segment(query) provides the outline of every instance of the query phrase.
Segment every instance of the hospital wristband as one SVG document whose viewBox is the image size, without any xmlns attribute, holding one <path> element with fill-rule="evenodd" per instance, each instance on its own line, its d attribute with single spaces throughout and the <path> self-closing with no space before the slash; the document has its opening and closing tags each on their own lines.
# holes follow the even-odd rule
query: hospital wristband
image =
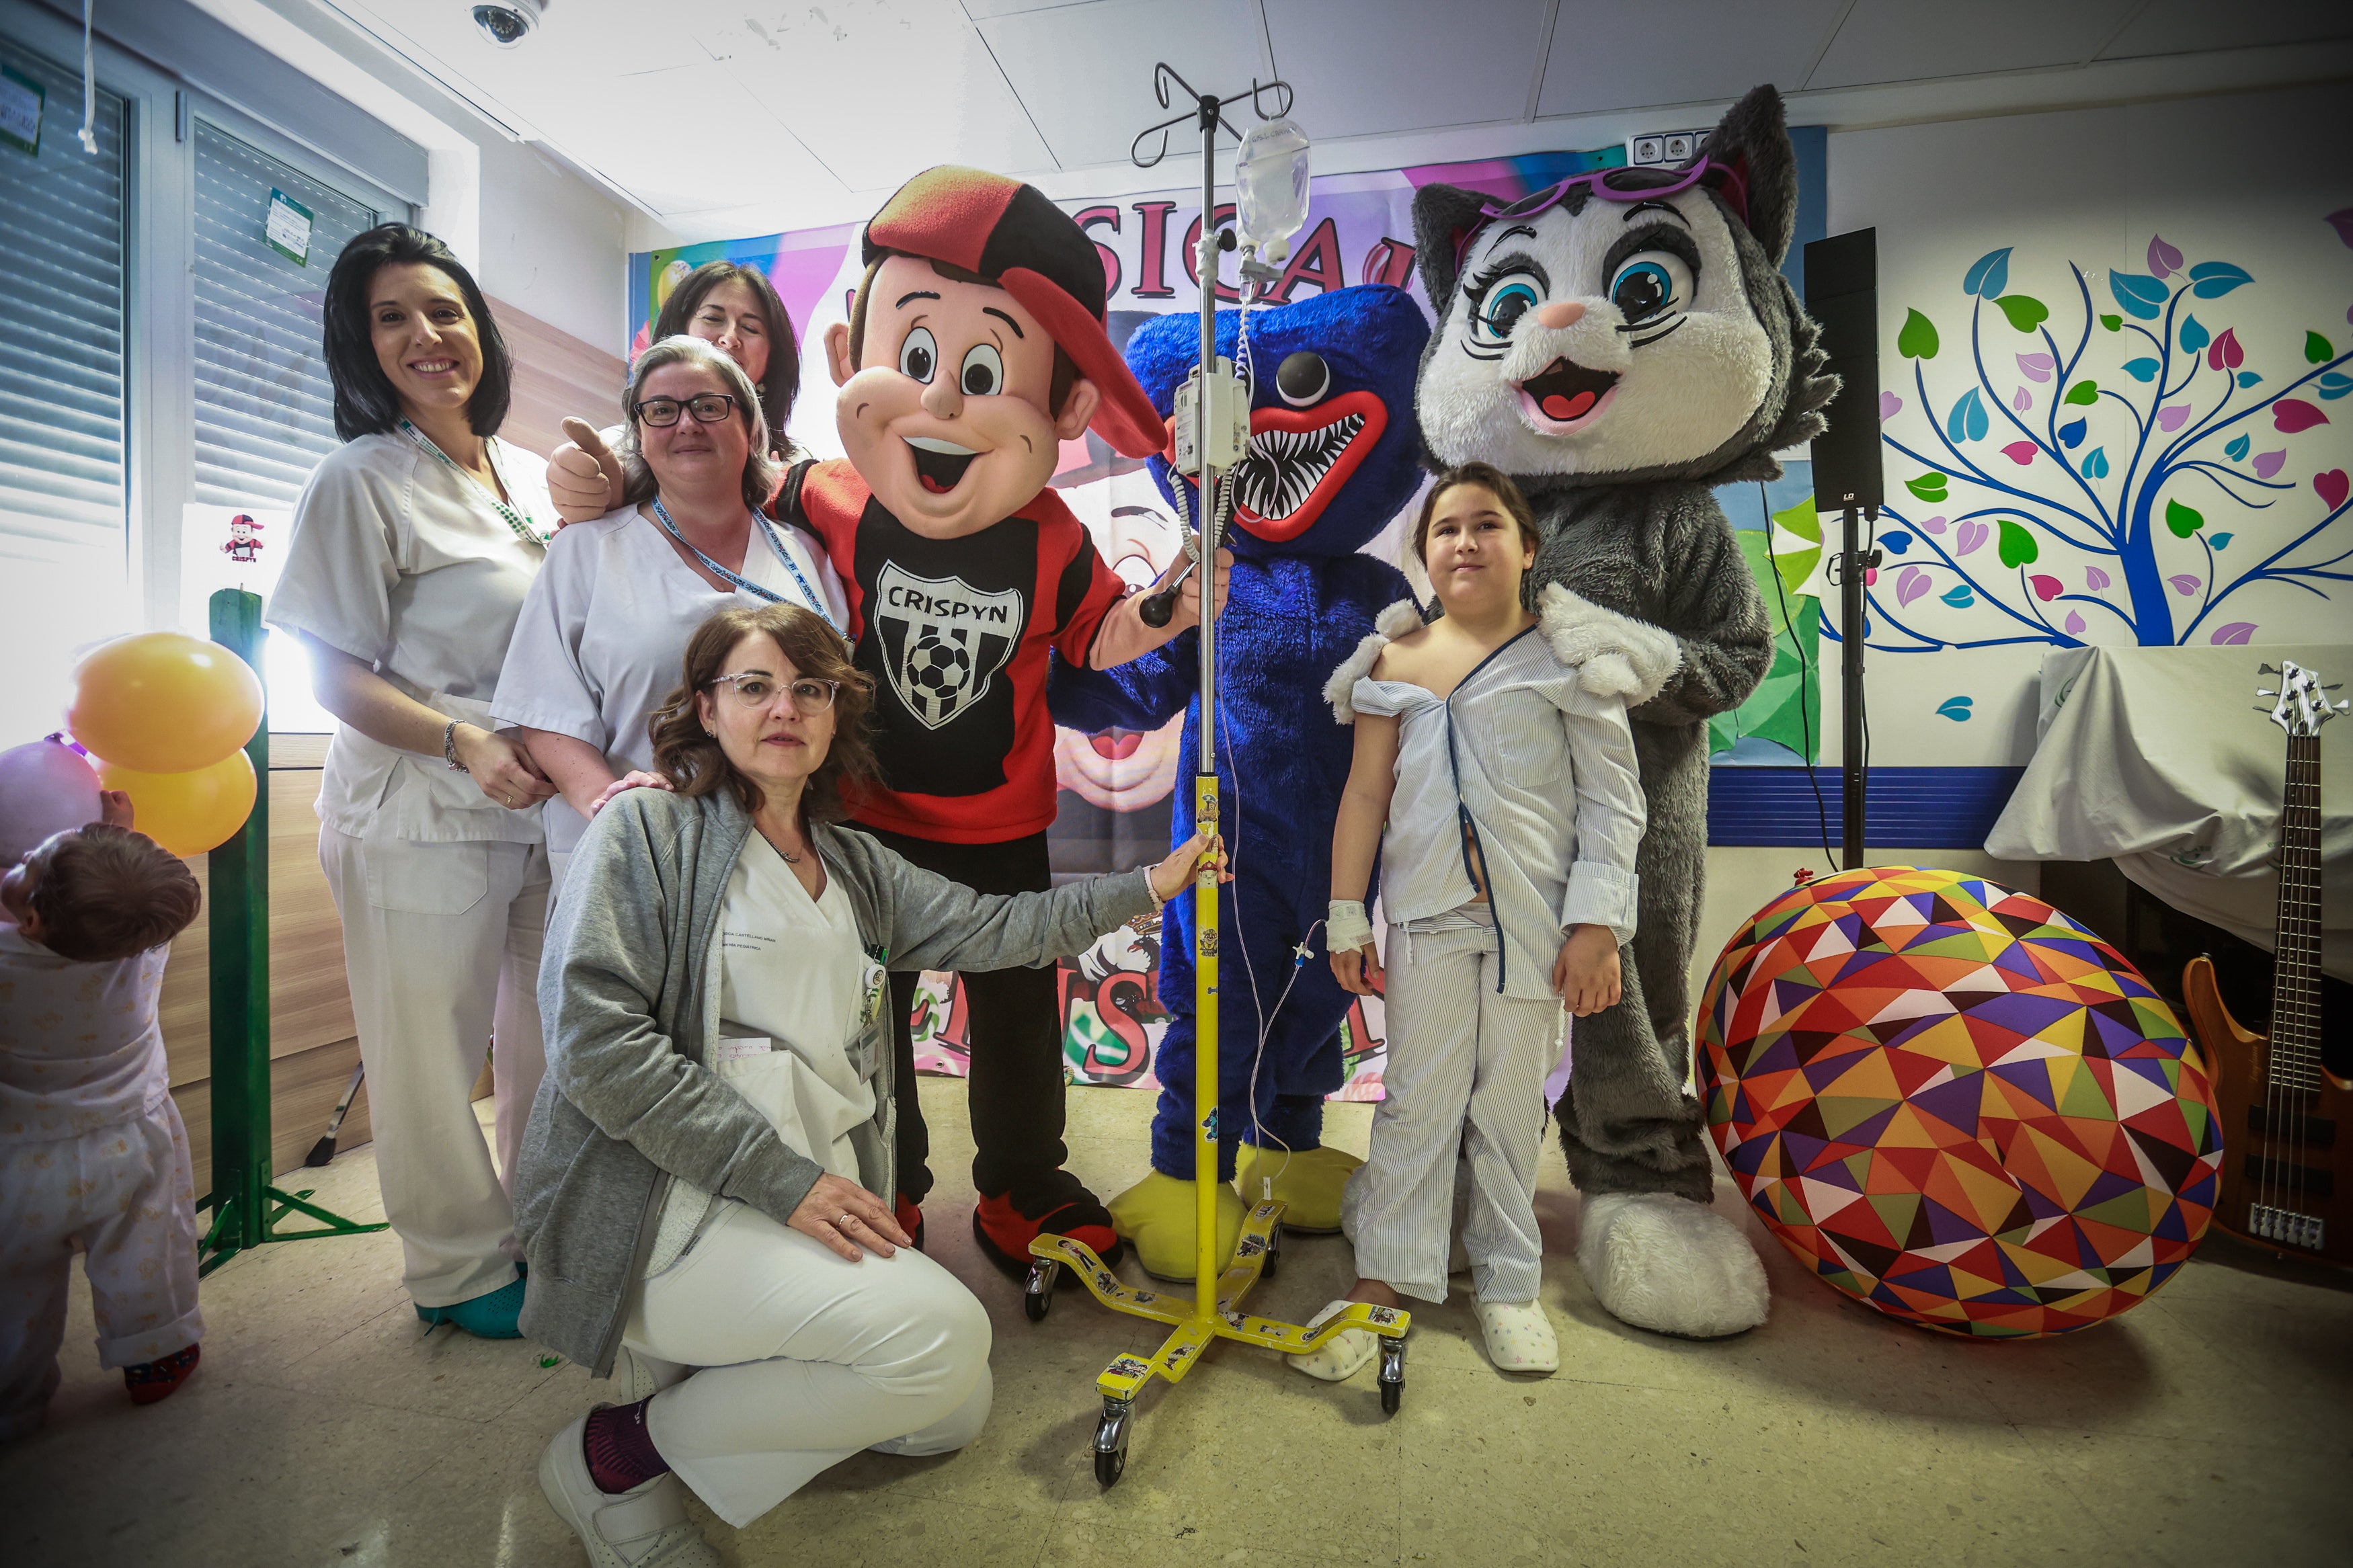
<svg viewBox="0 0 2353 1568">
<path fill-rule="evenodd" d="M 1334 953 L 1353 952 L 1372 942 L 1374 933 L 1362 900 L 1330 900 L 1325 925 L 1328 951 Z"/>
</svg>

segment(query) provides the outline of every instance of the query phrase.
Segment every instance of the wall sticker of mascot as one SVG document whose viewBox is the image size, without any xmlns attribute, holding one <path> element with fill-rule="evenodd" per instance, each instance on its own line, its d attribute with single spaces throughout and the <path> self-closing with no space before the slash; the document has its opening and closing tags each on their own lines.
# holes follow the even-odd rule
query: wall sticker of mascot
<svg viewBox="0 0 2353 1568">
<path fill-rule="evenodd" d="M 1650 822 L 1639 855 L 1639 930 L 1625 956 L 1623 1001 L 1576 1025 L 1569 1087 L 1556 1109 L 1571 1175 L 1584 1198 L 1577 1261 L 1603 1306 L 1627 1322 L 1695 1338 L 1737 1333 L 1764 1321 L 1768 1304 L 1763 1268 L 1737 1226 L 1711 1210 L 1712 1171 L 1698 1100 L 1684 1089 L 1690 1063 L 1688 968 L 1700 911 L 1705 847 L 1708 718 L 1735 709 L 1763 679 L 1773 651 L 1765 609 L 1712 487 L 1779 476 L 1773 452 L 1812 439 L 1836 381 L 1822 374 L 1817 331 L 1778 268 L 1789 242 L 1799 192 L 1779 96 L 1761 86 L 1732 109 L 1694 161 L 1678 169 L 1614 169 L 1579 176 L 1509 205 L 1449 185 L 1426 186 L 1414 200 L 1418 266 L 1440 321 L 1421 364 L 1416 408 L 1427 460 L 1436 468 L 1482 459 L 1508 472 L 1534 502 L 1544 536 L 1531 577 L 1674 637 L 1682 665 L 1657 695 L 1630 711 Z"/>
<path fill-rule="evenodd" d="M 1249 452 L 1237 469 L 1231 595 L 1219 619 L 1220 813 L 1236 879 L 1224 889 L 1219 1116 L 1221 1170 L 1254 1203 L 1267 1182 L 1289 1205 L 1284 1223 L 1304 1232 L 1338 1229 L 1341 1189 L 1356 1159 L 1320 1143 L 1324 1100 L 1346 1081 L 1341 1026 L 1352 1002 L 1322 959 L 1298 965 L 1294 949 L 1319 942 L 1328 898 L 1333 826 L 1353 752 L 1350 732 L 1333 724 L 1321 695 L 1325 677 L 1372 632 L 1377 613 L 1407 594 L 1405 578 L 1390 564 L 1359 552 L 1411 498 L 1419 483 L 1409 410 L 1429 325 L 1409 295 L 1394 287 L 1366 284 L 1248 313 L 1248 340 L 1255 383 Z M 1116 1225 L 1149 1273 L 1188 1279 L 1194 1266 L 1194 972 L 1191 904 L 1173 901 L 1160 957 L 1159 1000 L 1173 1015 L 1153 1066 L 1162 1091 L 1152 1135 L 1152 1173 L 1109 1205 Z M 1186 713 L 1178 775 L 1191 777 L 1198 752 L 1198 632 L 1190 631 L 1119 668 L 1086 671 L 1058 663 L 1049 692 L 1057 722 L 1083 731 L 1152 730 Z M 1156 409 L 1165 411 L 1200 353 L 1197 316 L 1167 315 L 1136 330 L 1126 358 Z M 1230 1253 L 1244 1213 L 1244 1197 L 1227 1185 L 1218 1194 L 1221 1246 Z M 1236 353 L 1238 313 L 1217 318 L 1218 353 Z M 1156 456 L 1150 467 L 1164 493 L 1173 479 Z M 1168 831 L 1181 843 L 1191 823 L 1177 811 Z"/>
</svg>

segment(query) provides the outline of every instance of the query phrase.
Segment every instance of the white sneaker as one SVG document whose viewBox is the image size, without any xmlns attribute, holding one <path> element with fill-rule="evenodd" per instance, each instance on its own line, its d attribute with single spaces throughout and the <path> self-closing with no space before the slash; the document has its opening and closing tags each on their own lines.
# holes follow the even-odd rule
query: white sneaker
<svg viewBox="0 0 2353 1568">
<path fill-rule="evenodd" d="M 622 1494 L 607 1494 L 597 1488 L 588 1470 L 584 1446 L 586 1415 L 565 1426 L 543 1453 L 538 1472 L 543 1491 L 556 1512 L 579 1536 L 593 1568 L 723 1568 L 722 1560 L 686 1515 L 682 1483 L 668 1472 Z"/>
<path fill-rule="evenodd" d="M 1524 1373 L 1549 1373 L 1558 1370 L 1559 1359 L 1556 1334 L 1539 1302 L 1511 1303 L 1478 1301 L 1477 1311 L 1490 1361 L 1502 1372 Z"/>
<path fill-rule="evenodd" d="M 1356 1374 L 1375 1356 L 1377 1337 L 1364 1330 L 1352 1328 L 1345 1331 L 1316 1351 L 1289 1356 L 1292 1366 L 1304 1373 L 1326 1382 L 1342 1382 Z M 1356 1303 L 1345 1300 L 1334 1300 L 1305 1325 L 1311 1332 Z"/>
</svg>

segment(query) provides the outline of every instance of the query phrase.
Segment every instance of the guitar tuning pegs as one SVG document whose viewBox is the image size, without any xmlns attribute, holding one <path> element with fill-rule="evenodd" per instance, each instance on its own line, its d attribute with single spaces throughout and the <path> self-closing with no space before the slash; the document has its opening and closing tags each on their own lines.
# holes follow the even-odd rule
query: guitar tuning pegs
<svg viewBox="0 0 2353 1568">
<path fill-rule="evenodd" d="M 2256 695 L 2263 697 L 2276 697 L 2281 694 L 2273 689 L 2258 689 Z"/>
<path fill-rule="evenodd" d="M 2260 674 L 2269 675 L 2280 673 L 2276 668 L 2267 663 L 2261 663 L 2258 668 Z"/>
</svg>

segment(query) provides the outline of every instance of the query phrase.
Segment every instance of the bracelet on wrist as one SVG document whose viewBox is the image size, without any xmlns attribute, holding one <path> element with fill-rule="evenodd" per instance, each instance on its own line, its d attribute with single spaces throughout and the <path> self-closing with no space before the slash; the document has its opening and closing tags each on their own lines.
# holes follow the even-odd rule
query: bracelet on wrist
<svg viewBox="0 0 2353 1568">
<path fill-rule="evenodd" d="M 447 766 L 451 770 L 470 773 L 470 769 L 457 755 L 454 738 L 455 731 L 460 721 L 451 718 L 445 726 L 443 744 L 443 753 Z"/>
</svg>

